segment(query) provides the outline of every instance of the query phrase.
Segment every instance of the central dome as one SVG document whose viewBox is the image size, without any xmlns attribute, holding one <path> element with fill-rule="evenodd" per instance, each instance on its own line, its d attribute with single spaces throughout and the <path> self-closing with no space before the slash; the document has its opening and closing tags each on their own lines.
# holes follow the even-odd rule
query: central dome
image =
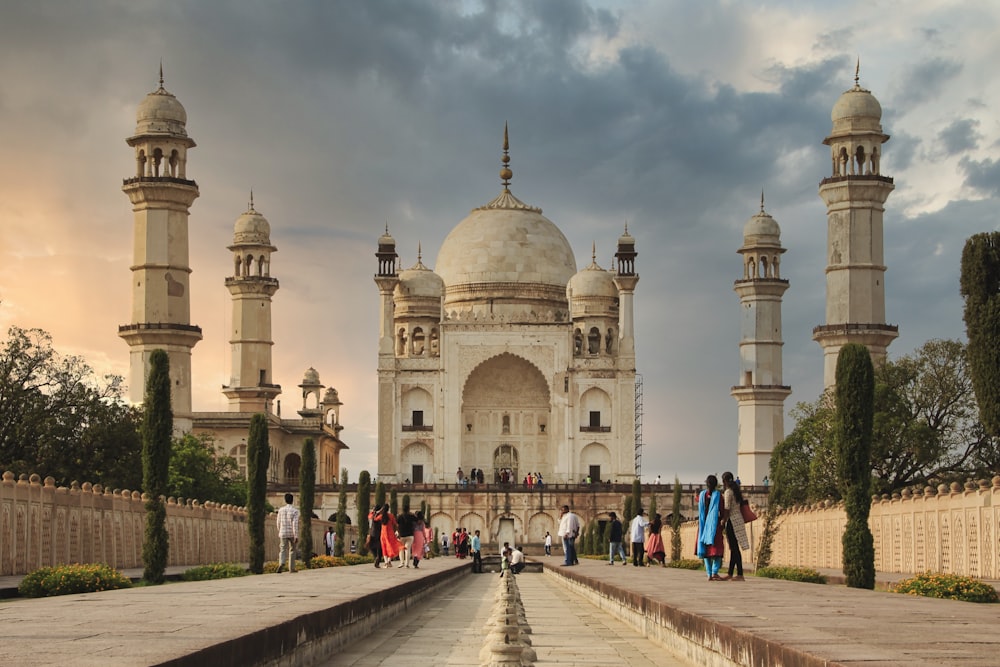
<svg viewBox="0 0 1000 667">
<path fill-rule="evenodd" d="M 570 244 L 556 225 L 542 215 L 541 209 L 529 206 L 520 201 L 505 188 L 501 195 L 485 206 L 475 209 L 449 233 L 442 245 L 435 266 L 435 272 L 443 279 L 446 288 L 445 305 L 496 303 L 544 303 L 555 308 L 566 306 L 565 292 L 568 281 L 576 272 L 576 263 Z"/>
</svg>

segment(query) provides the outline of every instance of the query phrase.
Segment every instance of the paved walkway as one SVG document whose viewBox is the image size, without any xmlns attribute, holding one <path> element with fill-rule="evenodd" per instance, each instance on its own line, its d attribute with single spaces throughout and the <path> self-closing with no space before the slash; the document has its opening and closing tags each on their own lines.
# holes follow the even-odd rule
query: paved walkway
<svg viewBox="0 0 1000 667">
<path fill-rule="evenodd" d="M 379 636 L 363 638 L 371 630 L 386 636 L 395 626 L 406 640 L 410 663 L 475 665 L 484 634 L 480 621 L 489 615 L 497 576 L 468 574 L 468 561 L 440 557 L 422 562 L 419 570 L 360 566 L 167 585 L 42 599 L 0 600 L 0 665 L 172 665 L 246 666 L 282 660 L 281 665 L 356 665 L 399 664 L 383 641 L 381 658 L 346 652 L 342 647 L 378 646 Z M 667 664 L 679 654 L 691 664 L 880 667 L 892 665 L 955 667 L 995 667 L 1000 664 L 1000 605 L 981 605 L 862 590 L 752 578 L 744 582 L 707 582 L 703 573 L 663 568 L 608 567 L 604 561 L 583 560 L 578 567 L 563 568 L 557 559 L 545 559 L 546 572 L 519 574 L 518 581 L 538 656 L 537 664 L 622 665 Z M 394 605 L 409 616 L 393 626 Z M 664 649 L 643 639 L 648 635 Z"/>
</svg>

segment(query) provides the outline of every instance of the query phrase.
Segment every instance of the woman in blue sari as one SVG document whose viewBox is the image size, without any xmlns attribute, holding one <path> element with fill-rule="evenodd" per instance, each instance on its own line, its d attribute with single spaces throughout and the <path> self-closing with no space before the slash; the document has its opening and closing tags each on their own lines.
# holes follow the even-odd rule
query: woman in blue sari
<svg viewBox="0 0 1000 667">
<path fill-rule="evenodd" d="M 724 531 L 721 520 L 722 504 L 720 492 L 717 490 L 718 480 L 715 475 L 709 475 L 706 480 L 707 488 L 700 493 L 698 503 L 699 520 L 697 550 L 697 555 L 704 560 L 706 571 L 710 581 L 722 581 L 718 573 L 721 567 L 724 551 Z"/>
</svg>

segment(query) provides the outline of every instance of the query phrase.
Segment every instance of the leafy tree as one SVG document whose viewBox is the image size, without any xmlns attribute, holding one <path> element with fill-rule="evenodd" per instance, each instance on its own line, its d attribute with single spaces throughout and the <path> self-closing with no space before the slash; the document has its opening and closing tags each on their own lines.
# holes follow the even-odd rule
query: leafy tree
<svg viewBox="0 0 1000 667">
<path fill-rule="evenodd" d="M 356 496 L 358 536 L 358 553 L 362 555 L 368 555 L 368 550 L 365 545 L 366 539 L 369 534 L 369 525 L 368 516 L 371 506 L 370 504 L 371 500 L 370 473 L 366 470 L 362 470 L 359 475 Z"/>
<path fill-rule="evenodd" d="M 306 438 L 303 443 L 301 454 L 301 463 L 299 491 L 300 495 L 300 530 L 299 539 L 302 557 L 306 564 L 314 552 L 311 522 L 313 517 L 315 498 L 315 485 L 317 465 L 315 446 L 313 438 Z"/>
<path fill-rule="evenodd" d="M 800 403 L 791 411 L 791 416 L 796 419 L 796 428 L 771 452 L 769 504 L 776 506 L 790 506 L 821 498 L 839 498 L 834 472 L 832 428 L 834 411 L 832 395 L 825 394 L 812 404 Z"/>
<path fill-rule="evenodd" d="M 245 505 L 247 496 L 247 483 L 241 477 L 237 461 L 233 457 L 219 453 L 214 446 L 212 436 L 205 434 L 199 435 L 186 434 L 173 440 L 168 475 L 168 495 L 179 497 L 237 505 Z"/>
<path fill-rule="evenodd" d="M 258 413 L 251 418 L 247 443 L 247 523 L 249 535 L 249 570 L 256 574 L 262 574 L 265 557 L 265 532 L 267 473 L 270 457 L 268 418 L 264 413 Z"/>
<path fill-rule="evenodd" d="M 163 349 L 156 349 L 150 355 L 150 368 L 146 383 L 144 400 L 145 412 L 142 430 L 143 489 L 146 494 L 146 520 L 142 554 L 144 566 L 143 579 L 150 583 L 159 584 L 163 582 L 169 551 L 169 537 L 166 525 L 166 510 L 164 500 L 167 490 L 173 421 L 171 402 L 171 386 L 169 374 L 169 358 Z"/>
<path fill-rule="evenodd" d="M 335 525 L 336 541 L 333 556 L 344 556 L 344 547 L 347 499 L 348 471 L 346 467 L 341 470 L 338 500 L 338 507 Z"/>
<path fill-rule="evenodd" d="M 968 352 L 973 385 L 980 412 L 980 418 L 987 432 L 994 438 L 1000 438 L 1000 231 L 975 235 L 967 240 L 961 259 L 960 291 L 965 301 L 964 310 L 964 320 L 969 341 Z"/>
<path fill-rule="evenodd" d="M 123 399 L 123 379 L 110 374 L 99 379 L 81 357 L 60 355 L 53 349 L 51 336 L 42 330 L 11 327 L 0 349 L 0 470 L 51 475 L 59 485 L 68 485 L 72 480 L 99 483 L 108 488 L 138 489 L 142 487 L 141 441 L 139 431 L 142 420 L 141 410 L 128 405 Z"/>
<path fill-rule="evenodd" d="M 682 544 L 681 531 L 681 514 L 682 490 L 679 478 L 675 475 L 673 487 L 671 523 L 671 561 L 677 561 L 681 559 Z"/>
<path fill-rule="evenodd" d="M 836 412 L 835 435 L 838 483 L 844 500 L 847 522 L 843 536 L 843 565 L 848 587 L 873 589 L 875 580 L 873 538 L 868 525 L 871 500 L 871 451 L 875 390 L 874 370 L 867 347 L 857 344 L 846 344 L 839 352 L 836 371 Z"/>
</svg>

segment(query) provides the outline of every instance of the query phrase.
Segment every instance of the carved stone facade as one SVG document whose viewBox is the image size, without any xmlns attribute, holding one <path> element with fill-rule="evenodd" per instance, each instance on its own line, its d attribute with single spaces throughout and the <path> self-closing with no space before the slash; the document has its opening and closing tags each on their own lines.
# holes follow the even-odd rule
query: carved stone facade
<svg viewBox="0 0 1000 667">
<path fill-rule="evenodd" d="M 397 272 L 395 242 L 387 230 L 378 241 L 376 282 L 382 302 L 378 361 L 379 385 L 379 480 L 394 483 L 450 483 L 479 469 L 485 483 L 520 483 L 528 474 L 538 474 L 547 483 L 579 482 L 585 478 L 626 483 L 635 477 L 635 355 L 632 302 L 638 275 L 634 272 L 635 241 L 627 232 L 618 240 L 616 271 L 604 270 L 594 262 L 578 273 L 573 252 L 561 231 L 536 208 L 519 201 L 508 189 L 511 174 L 505 133 L 501 194 L 459 223 L 444 241 L 433 272 L 419 259 L 412 268 Z"/>
</svg>

